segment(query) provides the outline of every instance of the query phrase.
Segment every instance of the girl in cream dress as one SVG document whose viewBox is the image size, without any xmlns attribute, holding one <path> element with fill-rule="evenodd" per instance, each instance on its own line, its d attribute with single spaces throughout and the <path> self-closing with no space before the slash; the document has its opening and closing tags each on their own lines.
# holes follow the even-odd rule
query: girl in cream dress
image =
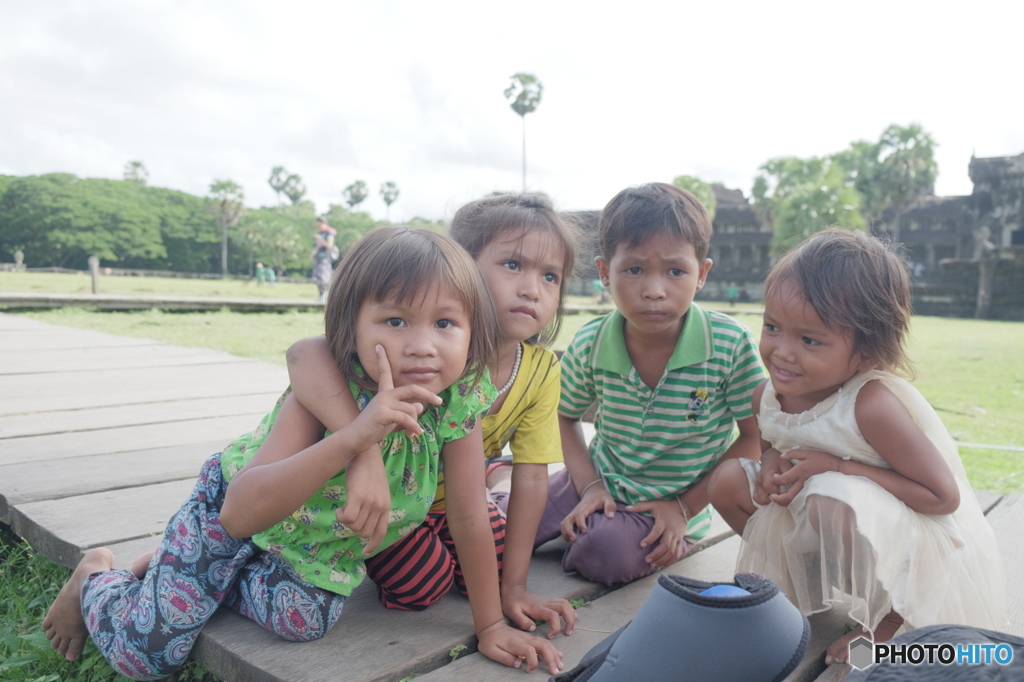
<svg viewBox="0 0 1024 682">
<path fill-rule="evenodd" d="M 878 240 L 863 233 L 835 228 L 812 236 L 778 262 L 766 281 L 764 324 L 759 350 L 770 377 L 753 395 L 763 449 L 762 461 L 738 460 L 721 466 L 710 483 L 711 500 L 743 540 L 736 571 L 760 573 L 772 579 L 806 615 L 841 605 L 858 626 L 828 647 L 826 663 L 846 661 L 849 643 L 861 635 L 885 642 L 900 630 L 944 623 L 1003 630 L 1005 581 L 994 536 L 969 485 L 955 442 L 925 398 L 895 371 L 910 372 L 903 345 L 910 318 L 909 280 L 900 259 Z"/>
</svg>

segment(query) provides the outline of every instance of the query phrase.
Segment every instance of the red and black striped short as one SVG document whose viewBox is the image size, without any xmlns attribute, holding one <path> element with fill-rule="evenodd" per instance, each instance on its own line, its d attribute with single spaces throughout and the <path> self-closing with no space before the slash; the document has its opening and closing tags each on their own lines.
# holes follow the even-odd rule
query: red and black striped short
<svg viewBox="0 0 1024 682">
<path fill-rule="evenodd" d="M 460 593 L 466 596 L 466 585 L 444 511 L 429 512 L 424 523 L 407 536 L 366 561 L 367 575 L 376 584 L 380 601 L 388 608 L 406 610 L 422 610 L 444 597 L 454 584 Z M 502 566 L 505 531 L 505 521 L 499 509 L 492 502 L 488 502 L 488 513 L 496 551 L 499 576 Z"/>
</svg>

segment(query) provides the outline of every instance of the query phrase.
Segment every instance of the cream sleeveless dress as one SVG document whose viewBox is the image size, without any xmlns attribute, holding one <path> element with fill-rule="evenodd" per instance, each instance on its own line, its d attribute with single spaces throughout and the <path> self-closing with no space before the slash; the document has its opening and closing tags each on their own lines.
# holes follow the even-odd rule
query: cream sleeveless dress
<svg viewBox="0 0 1024 682">
<path fill-rule="evenodd" d="M 850 617 L 871 632 L 892 607 L 904 618 L 907 630 L 934 624 L 961 624 L 997 630 L 1005 629 L 1005 579 L 994 535 L 970 487 L 954 441 L 926 399 L 906 381 L 890 373 L 874 370 L 853 377 L 836 393 L 803 414 L 784 414 L 769 379 L 763 392 L 758 420 L 762 437 L 782 453 L 799 448 L 815 449 L 880 467 L 891 468 L 865 440 L 856 423 L 854 408 L 858 392 L 868 381 L 879 380 L 897 396 L 943 456 L 952 471 L 960 490 L 960 506 L 952 515 L 918 514 L 869 478 L 827 472 L 812 477 L 787 507 L 772 503 L 759 508 L 746 524 L 736 572 L 755 572 L 773 579 L 805 615 L 840 604 L 849 609 Z M 759 462 L 741 460 L 753 490 Z"/>
</svg>

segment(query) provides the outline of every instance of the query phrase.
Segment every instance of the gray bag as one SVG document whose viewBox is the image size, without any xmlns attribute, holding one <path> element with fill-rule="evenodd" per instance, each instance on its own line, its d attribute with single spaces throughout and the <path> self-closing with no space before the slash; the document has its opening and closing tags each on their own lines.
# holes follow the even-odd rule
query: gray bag
<svg viewBox="0 0 1024 682">
<path fill-rule="evenodd" d="M 733 583 L 710 583 L 675 575 L 663 574 L 634 619 L 588 652 L 576 668 L 550 678 L 550 682 L 650 682 L 690 680 L 705 682 L 772 682 L 782 680 L 799 664 L 806 649 L 810 631 L 807 619 L 770 580 L 755 574 L 737 574 Z"/>
</svg>

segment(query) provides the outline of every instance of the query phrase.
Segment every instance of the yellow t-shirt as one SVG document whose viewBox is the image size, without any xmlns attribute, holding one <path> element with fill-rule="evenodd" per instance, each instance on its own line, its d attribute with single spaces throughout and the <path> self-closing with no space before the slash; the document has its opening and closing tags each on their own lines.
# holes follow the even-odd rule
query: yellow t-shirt
<svg viewBox="0 0 1024 682">
<path fill-rule="evenodd" d="M 560 364 L 554 353 L 546 348 L 523 343 L 523 354 L 517 376 L 499 412 L 482 419 L 485 458 L 498 457 L 506 445 L 510 445 L 514 463 L 539 463 L 546 464 L 563 461 L 557 411 L 560 398 Z M 444 510 L 443 472 L 439 479 L 436 496 L 431 511 Z"/>
</svg>

